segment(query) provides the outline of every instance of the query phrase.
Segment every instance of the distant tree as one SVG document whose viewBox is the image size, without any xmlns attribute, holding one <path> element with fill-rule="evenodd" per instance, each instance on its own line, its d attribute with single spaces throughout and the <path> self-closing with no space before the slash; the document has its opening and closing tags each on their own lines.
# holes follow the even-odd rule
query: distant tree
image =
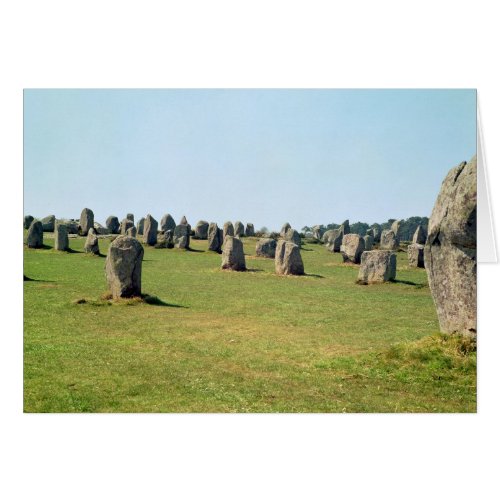
<svg viewBox="0 0 500 500">
<path fill-rule="evenodd" d="M 365 235 L 367 230 L 370 226 L 366 223 L 362 222 L 355 222 L 357 223 L 350 224 L 350 229 L 351 233 L 356 234 L 360 234 L 358 235 L 363 236 Z"/>
</svg>

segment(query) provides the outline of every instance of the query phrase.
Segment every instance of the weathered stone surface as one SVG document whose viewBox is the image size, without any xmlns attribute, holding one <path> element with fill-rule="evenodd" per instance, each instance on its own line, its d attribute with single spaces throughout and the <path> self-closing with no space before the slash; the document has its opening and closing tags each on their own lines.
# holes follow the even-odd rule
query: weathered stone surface
<svg viewBox="0 0 500 500">
<path fill-rule="evenodd" d="M 381 228 L 379 225 L 375 225 L 372 227 L 373 233 L 374 243 L 380 243 L 381 237 Z"/>
<path fill-rule="evenodd" d="M 394 234 L 398 240 L 399 241 L 401 234 L 401 225 L 402 221 L 400 220 L 396 220 L 392 223 L 391 228 L 391 229 Z"/>
<path fill-rule="evenodd" d="M 98 255 L 100 254 L 97 234 L 94 228 L 91 228 L 88 233 L 84 247 L 84 251 L 91 254 Z"/>
<path fill-rule="evenodd" d="M 68 250 L 69 246 L 69 240 L 68 235 L 67 228 L 66 224 L 56 223 L 55 227 L 54 236 L 54 250 L 64 251 Z"/>
<path fill-rule="evenodd" d="M 41 248 L 43 245 L 43 226 L 41 222 L 42 221 L 34 220 L 31 224 L 28 230 L 27 237 L 27 246 L 30 248 Z"/>
<path fill-rule="evenodd" d="M 141 217 L 138 222 L 137 225 L 137 235 L 143 235 L 144 233 L 144 228 L 145 218 L 143 217 Z"/>
<path fill-rule="evenodd" d="M 34 219 L 34 217 L 30 215 L 25 215 L 27 216 L 24 216 L 23 224 L 23 228 L 25 229 L 29 229 L 30 226 Z"/>
<path fill-rule="evenodd" d="M 131 222 L 135 223 L 134 214 L 130 213 L 128 213 L 125 218 L 128 220 L 133 221 Z"/>
<path fill-rule="evenodd" d="M 123 219 L 120 224 L 119 231 L 120 234 L 122 235 L 126 235 L 126 231 L 130 228 L 134 226 L 134 222 L 128 219 Z"/>
<path fill-rule="evenodd" d="M 183 216 L 180 222 L 180 225 L 189 225 L 188 221 L 187 220 L 186 216 Z"/>
<path fill-rule="evenodd" d="M 54 232 L 55 228 L 55 224 L 56 220 L 55 215 L 50 215 L 41 219 L 42 227 L 44 232 Z"/>
<path fill-rule="evenodd" d="M 394 280 L 396 276 L 396 266 L 397 260 L 396 253 L 386 250 L 373 250 L 363 252 L 361 258 L 361 263 L 358 275 L 357 283 L 361 284 L 378 283 Z"/>
<path fill-rule="evenodd" d="M 280 233 L 281 238 L 285 239 L 286 235 L 286 233 L 291 227 L 291 226 L 287 221 L 282 227 Z"/>
<path fill-rule="evenodd" d="M 185 249 L 189 248 L 190 242 L 190 238 L 191 228 L 189 224 L 180 224 L 176 226 L 173 235 L 175 248 Z"/>
<path fill-rule="evenodd" d="M 130 227 L 132 228 L 127 229 L 126 235 L 130 237 L 132 237 L 136 238 L 137 236 L 137 228 L 134 226 Z"/>
<path fill-rule="evenodd" d="M 383 230 L 381 235 L 380 244 L 380 250 L 387 250 L 394 251 L 398 249 L 399 245 L 399 241 L 392 230 Z"/>
<path fill-rule="evenodd" d="M 300 247 L 292 242 L 285 240 L 279 240 L 277 243 L 275 255 L 275 270 L 277 274 L 284 275 L 304 275 L 304 267 L 300 252 Z"/>
<path fill-rule="evenodd" d="M 416 243 L 408 245 L 407 251 L 408 255 L 408 263 L 409 267 L 418 268 L 416 267 L 424 268 L 424 245 Z"/>
<path fill-rule="evenodd" d="M 425 246 L 425 265 L 431 291 L 436 306 L 441 332 L 446 333 L 457 333 L 475 337 L 477 329 L 477 284 L 476 239 L 477 187 L 476 183 L 477 171 L 476 156 L 468 162 L 464 162 L 449 171 L 443 182 L 429 221 L 428 234 Z"/>
<path fill-rule="evenodd" d="M 364 240 L 360 235 L 356 234 L 347 234 L 343 236 L 341 248 L 340 250 L 343 258 L 343 262 L 350 262 L 358 265 L 361 261 L 361 256 L 365 249 L 365 244 Z"/>
<path fill-rule="evenodd" d="M 216 223 L 210 223 L 208 230 L 208 250 L 216 252 L 221 254 L 221 249 L 223 241 L 223 233 Z"/>
<path fill-rule="evenodd" d="M 284 240 L 290 241 L 294 243 L 300 247 L 301 245 L 301 239 L 300 235 L 297 231 L 292 228 L 290 228 L 286 231 Z"/>
<path fill-rule="evenodd" d="M 245 258 L 243 248 L 243 244 L 241 240 L 235 237 L 231 236 L 227 236 L 224 241 L 224 246 L 222 254 L 222 262 L 221 269 L 229 269 L 235 271 L 245 271 L 246 267 Z"/>
<path fill-rule="evenodd" d="M 81 213 L 79 224 L 79 231 L 82 236 L 87 236 L 89 229 L 94 227 L 94 215 L 92 209 L 84 208 Z"/>
<path fill-rule="evenodd" d="M 341 228 L 330 230 L 325 233 L 323 240 L 326 236 L 326 240 L 325 245 L 329 251 L 334 252 L 340 252 L 341 250 L 342 240 L 344 235 Z"/>
<path fill-rule="evenodd" d="M 174 230 L 169 230 L 164 233 L 165 247 L 170 249 L 173 248 L 174 248 L 174 236 L 173 238 Z"/>
<path fill-rule="evenodd" d="M 370 228 L 366 230 L 366 235 L 371 236 L 372 238 L 374 237 L 374 233 L 373 228 Z"/>
<path fill-rule="evenodd" d="M 325 233 L 325 229 L 318 225 L 312 227 L 312 232 L 313 238 L 319 241 L 322 241 L 323 236 Z"/>
<path fill-rule="evenodd" d="M 137 239 L 125 236 L 119 236 L 113 241 L 109 247 L 105 267 L 107 283 L 110 290 L 114 298 L 141 296 L 141 280 L 142 262 L 144 253 L 144 249 Z"/>
<path fill-rule="evenodd" d="M 196 225 L 194 230 L 195 232 L 194 238 L 197 239 L 202 240 L 206 240 L 208 239 L 208 235 L 209 223 L 206 221 L 200 220 Z"/>
<path fill-rule="evenodd" d="M 99 223 L 94 221 L 94 228 L 96 233 L 100 235 L 106 235 L 110 234 L 110 232 L 108 228 L 103 226 Z"/>
<path fill-rule="evenodd" d="M 253 223 L 247 223 L 245 230 L 245 235 L 248 237 L 253 237 L 255 236 L 255 232 L 254 225 Z"/>
<path fill-rule="evenodd" d="M 165 232 L 169 230 L 174 231 L 176 226 L 175 219 L 174 221 L 173 217 L 168 213 L 162 217 L 160 225 L 160 230 Z"/>
<path fill-rule="evenodd" d="M 106 226 L 112 235 L 113 234 L 118 234 L 120 231 L 120 225 L 119 221 L 117 217 L 110 215 L 106 220 Z"/>
<path fill-rule="evenodd" d="M 324 232 L 322 237 L 322 241 L 325 245 L 329 244 L 331 240 L 335 235 L 337 230 L 339 229 L 333 230 L 335 229 L 331 229 Z"/>
<path fill-rule="evenodd" d="M 62 219 L 60 220 L 56 220 L 56 226 L 59 222 L 59 224 L 63 224 L 67 227 L 66 228 L 68 234 L 78 234 L 79 230 L 79 221 L 77 221 L 73 219 Z"/>
<path fill-rule="evenodd" d="M 365 251 L 371 251 L 373 247 L 373 236 L 369 234 L 366 234 L 363 239 L 364 239 L 365 247 Z"/>
<path fill-rule="evenodd" d="M 420 225 L 419 225 L 416 230 L 413 236 L 412 241 L 414 244 L 418 244 L 425 245 L 427 237 L 427 233 L 424 227 Z"/>
<path fill-rule="evenodd" d="M 148 245 L 153 246 L 157 243 L 158 223 L 149 213 L 145 219 L 144 225 L 143 238 L 144 243 Z"/>
<path fill-rule="evenodd" d="M 260 257 L 275 258 L 277 243 L 275 239 L 269 238 L 262 238 L 257 242 L 256 247 L 256 255 Z"/>
<path fill-rule="evenodd" d="M 341 224 L 340 228 L 342 231 L 344 235 L 349 234 L 350 234 L 350 227 L 349 220 L 346 220 Z"/>
<path fill-rule="evenodd" d="M 232 222 L 227 221 L 229 222 L 225 222 L 223 228 L 223 243 L 225 240 L 226 236 L 233 236 L 235 235 L 234 231 L 234 227 L 232 223 Z"/>
<path fill-rule="evenodd" d="M 242 222 L 238 221 L 237 220 L 234 224 L 234 233 L 236 237 L 240 237 L 244 236 L 245 232 L 244 231 L 244 226 Z"/>
</svg>

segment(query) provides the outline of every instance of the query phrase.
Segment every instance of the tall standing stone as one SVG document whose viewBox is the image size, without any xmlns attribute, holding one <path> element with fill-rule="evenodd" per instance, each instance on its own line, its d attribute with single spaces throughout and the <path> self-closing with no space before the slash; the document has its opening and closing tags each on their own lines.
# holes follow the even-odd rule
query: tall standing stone
<svg viewBox="0 0 500 500">
<path fill-rule="evenodd" d="M 384 250 L 363 251 L 361 258 L 361 263 L 358 275 L 357 283 L 362 284 L 379 283 L 394 280 L 396 276 L 396 270 L 397 258 L 395 252 Z"/>
<path fill-rule="evenodd" d="M 304 275 L 304 267 L 299 246 L 290 241 L 284 240 L 279 240 L 277 243 L 275 255 L 275 270 L 278 275 Z"/>
<path fill-rule="evenodd" d="M 475 155 L 468 163 L 464 162 L 450 170 L 443 182 L 429 221 L 428 234 L 425 246 L 425 264 L 431 291 L 436 306 L 441 332 L 446 333 L 456 333 L 475 337 L 477 330 L 477 263 L 476 259 L 477 205 L 477 164 Z"/>
<path fill-rule="evenodd" d="M 30 226 L 34 219 L 34 217 L 30 215 L 25 215 L 27 216 L 24 216 L 23 224 L 23 228 L 25 229 L 29 229 Z"/>
<path fill-rule="evenodd" d="M 247 223 L 246 226 L 245 231 L 245 235 L 248 237 L 254 237 L 255 235 L 254 224 L 250 223 Z"/>
<path fill-rule="evenodd" d="M 299 246 L 300 248 L 301 244 L 301 239 L 300 235 L 297 231 L 292 228 L 290 228 L 286 231 L 284 240 L 290 241 Z"/>
<path fill-rule="evenodd" d="M 190 244 L 190 235 L 191 229 L 190 225 L 186 224 L 180 224 L 176 226 L 173 234 L 174 244 L 176 248 L 184 249 L 188 249 Z"/>
<path fill-rule="evenodd" d="M 144 217 L 141 217 L 138 222 L 137 225 L 137 235 L 143 235 L 144 231 L 144 227 L 145 219 Z"/>
<path fill-rule="evenodd" d="M 114 298 L 141 296 L 141 277 L 144 249 L 137 239 L 125 236 L 119 236 L 109 246 L 105 267 L 107 283 L 110 290 Z"/>
<path fill-rule="evenodd" d="M 391 229 L 398 240 L 398 242 L 401 236 L 401 227 L 402 221 L 400 220 L 396 220 L 392 223 L 391 228 Z"/>
<path fill-rule="evenodd" d="M 281 238 L 285 239 L 286 235 L 286 233 L 291 227 L 291 226 L 287 221 L 282 227 L 280 233 Z"/>
<path fill-rule="evenodd" d="M 340 252 L 341 250 L 342 240 L 344 235 L 341 228 L 337 228 L 332 230 L 326 231 L 323 237 L 324 242 L 325 240 L 325 245 L 329 251 L 334 252 Z"/>
<path fill-rule="evenodd" d="M 227 236 L 224 241 L 224 246 L 222 254 L 222 262 L 221 269 L 229 269 L 235 271 L 245 271 L 246 267 L 245 258 L 243 248 L 243 244 L 241 240 L 235 237 L 231 236 Z"/>
<path fill-rule="evenodd" d="M 408 245 L 407 251 L 408 259 L 408 263 L 409 267 L 420 268 L 425 268 L 424 261 L 424 245 L 416 243 L 411 243 L 413 244 Z"/>
<path fill-rule="evenodd" d="M 343 234 L 343 235 L 350 234 L 351 231 L 350 228 L 349 220 L 347 219 L 341 224 L 340 229 L 342 230 Z"/>
<path fill-rule="evenodd" d="M 144 243 L 148 245 L 153 246 L 157 243 L 158 223 L 149 213 L 145 219 L 144 226 L 144 230 L 143 237 Z"/>
<path fill-rule="evenodd" d="M 194 238 L 196 239 L 203 240 L 207 240 L 208 236 L 209 223 L 206 221 L 200 220 L 196 225 L 194 231 L 195 233 Z"/>
<path fill-rule="evenodd" d="M 238 221 L 236 221 L 234 225 L 234 233 L 236 237 L 240 237 L 244 236 L 244 226 L 242 222 Z"/>
<path fill-rule="evenodd" d="M 373 233 L 374 243 L 380 243 L 381 237 L 381 228 L 378 224 L 372 226 Z"/>
<path fill-rule="evenodd" d="M 257 242 L 256 247 L 256 255 L 260 257 L 271 258 L 275 259 L 277 244 L 276 240 L 269 238 L 262 238 Z"/>
<path fill-rule="evenodd" d="M 341 252 L 344 262 L 350 262 L 358 265 L 361 261 L 361 256 L 365 249 L 365 243 L 363 237 L 357 234 L 346 234 L 343 238 L 341 248 Z"/>
<path fill-rule="evenodd" d="M 370 234 L 366 234 L 363 239 L 364 239 L 365 247 L 365 251 L 371 251 L 373 247 L 373 236 Z"/>
<path fill-rule="evenodd" d="M 109 216 L 106 220 L 106 226 L 112 235 L 113 234 L 118 234 L 120 231 L 120 224 L 118 218 L 115 216 Z"/>
<path fill-rule="evenodd" d="M 94 215 L 92 210 L 87 208 L 84 208 L 81 213 L 79 226 L 80 228 L 80 234 L 85 237 L 88 233 L 89 229 L 94 227 Z"/>
<path fill-rule="evenodd" d="M 427 237 L 427 233 L 425 229 L 422 225 L 419 225 L 416 230 L 414 234 L 412 239 L 412 243 L 417 244 L 425 245 Z"/>
<path fill-rule="evenodd" d="M 173 232 L 175 229 L 176 225 L 175 221 L 171 215 L 167 213 L 162 218 L 160 224 L 160 230 L 164 232 L 170 230 Z"/>
<path fill-rule="evenodd" d="M 54 236 L 54 246 L 55 250 L 64 251 L 68 250 L 69 246 L 69 241 L 67 228 L 66 224 L 56 223 L 55 227 Z"/>
<path fill-rule="evenodd" d="M 385 250 L 396 251 L 399 246 L 399 241 L 395 234 L 392 230 L 383 230 L 381 235 L 380 242 L 380 249 Z"/>
<path fill-rule="evenodd" d="M 43 245 L 43 227 L 41 221 L 33 220 L 28 230 L 27 237 L 27 246 L 30 248 L 41 248 Z"/>
<path fill-rule="evenodd" d="M 325 232 L 324 228 L 318 225 L 314 226 L 313 225 L 312 230 L 313 238 L 319 241 L 321 241 Z"/>
<path fill-rule="evenodd" d="M 221 254 L 221 250 L 223 239 L 222 240 L 223 235 L 222 231 L 216 223 L 210 223 L 208 230 L 208 250 L 216 252 Z"/>
<path fill-rule="evenodd" d="M 228 236 L 233 236 L 235 235 L 234 231 L 234 227 L 232 223 L 233 222 L 225 222 L 223 228 L 223 243 L 225 240 L 227 235 Z"/>
<path fill-rule="evenodd" d="M 134 226 L 133 226 L 128 229 L 127 230 L 126 234 L 127 236 L 136 238 L 137 236 L 137 228 Z"/>
<path fill-rule="evenodd" d="M 185 215 L 181 218 L 180 225 L 189 225 L 189 224 Z"/>
<path fill-rule="evenodd" d="M 86 253 L 87 253 L 95 255 L 99 255 L 100 253 L 97 234 L 94 228 L 91 228 L 88 233 L 84 247 L 85 254 Z"/>
</svg>

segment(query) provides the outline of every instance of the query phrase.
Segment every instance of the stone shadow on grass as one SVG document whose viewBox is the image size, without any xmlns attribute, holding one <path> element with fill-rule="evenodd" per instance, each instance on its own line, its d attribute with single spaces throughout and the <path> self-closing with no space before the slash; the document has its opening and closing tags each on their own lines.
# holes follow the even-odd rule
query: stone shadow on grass
<svg viewBox="0 0 500 500">
<path fill-rule="evenodd" d="M 205 253 L 205 250 L 194 249 L 194 248 L 189 247 L 185 249 L 187 250 L 185 251 L 196 253 Z"/>
<path fill-rule="evenodd" d="M 54 280 L 47 280 L 31 278 L 23 274 L 23 281 L 29 281 L 38 282 L 53 283 L 56 281 Z"/>
<path fill-rule="evenodd" d="M 404 280 L 394 279 L 389 281 L 396 283 L 404 284 L 412 286 L 414 286 L 417 288 L 423 288 L 429 285 L 425 284 L 426 283 L 416 283 L 412 281 Z"/>
<path fill-rule="evenodd" d="M 147 304 L 155 306 L 167 307 L 180 308 L 188 308 L 187 306 L 176 304 L 168 303 L 156 296 L 146 294 L 142 294 L 141 299 Z"/>
<path fill-rule="evenodd" d="M 322 275 L 316 274 L 305 273 L 304 275 L 308 277 L 311 277 L 323 279 L 326 278 Z"/>
</svg>

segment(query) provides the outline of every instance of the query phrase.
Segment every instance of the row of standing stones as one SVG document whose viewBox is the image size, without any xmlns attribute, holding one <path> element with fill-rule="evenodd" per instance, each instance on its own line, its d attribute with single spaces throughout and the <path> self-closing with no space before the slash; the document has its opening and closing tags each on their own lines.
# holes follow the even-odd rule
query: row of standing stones
<svg viewBox="0 0 500 500">
<path fill-rule="evenodd" d="M 476 156 L 468 162 L 464 162 L 450 170 L 443 182 L 429 221 L 428 235 L 423 227 L 418 227 L 408 248 L 408 262 L 411 267 L 425 267 L 442 332 L 476 336 L 476 278 L 477 274 L 476 251 L 477 171 Z M 106 228 L 94 223 L 92 210 L 84 208 L 79 221 L 56 222 L 53 215 L 50 221 L 38 221 L 29 216 L 25 217 L 24 225 L 28 230 L 27 246 L 36 248 L 43 245 L 43 230 L 55 231 L 55 248 L 61 250 L 68 249 L 68 232 L 77 226 L 77 232 L 87 236 L 85 251 L 99 254 L 97 234 L 121 234 L 110 245 L 106 261 L 106 279 L 114 298 L 141 295 L 141 272 L 144 249 L 135 236 L 142 235 L 145 244 L 188 249 L 192 230 L 184 216 L 178 225 L 168 213 L 158 222 L 150 215 L 139 220 L 136 228 L 132 213 L 119 223 L 117 217 L 111 216 L 106 222 Z M 319 227 L 313 228 L 313 236 L 324 243 L 330 252 L 341 252 L 344 262 L 360 265 L 357 283 L 367 284 L 394 281 L 396 274 L 396 252 L 399 247 L 399 221 L 395 221 L 390 230 L 369 229 L 364 237 L 351 233 L 347 219 L 339 228 L 321 233 Z M 193 238 L 208 240 L 208 249 L 222 254 L 222 269 L 245 272 L 246 266 L 241 236 L 255 236 L 253 225 L 227 222 L 221 230 L 216 224 L 200 221 L 195 227 Z M 280 233 L 280 239 L 262 238 L 256 244 L 256 256 L 275 259 L 275 273 L 283 275 L 304 275 L 304 267 L 300 252 L 301 240 L 299 233 L 286 222 Z M 374 244 L 379 244 L 378 250 L 373 249 Z"/>
</svg>

